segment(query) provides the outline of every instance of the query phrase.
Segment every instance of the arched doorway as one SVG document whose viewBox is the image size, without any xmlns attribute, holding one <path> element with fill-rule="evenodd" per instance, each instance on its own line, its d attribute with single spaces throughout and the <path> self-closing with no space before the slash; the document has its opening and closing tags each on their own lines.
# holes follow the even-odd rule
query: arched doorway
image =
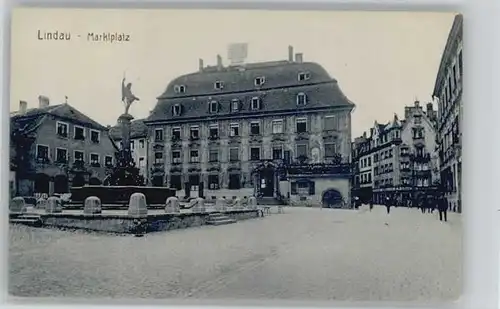
<svg viewBox="0 0 500 309">
<path fill-rule="evenodd" d="M 89 180 L 89 185 L 93 185 L 97 186 L 102 184 L 102 182 L 98 179 L 100 178 L 95 177 L 91 177 Z"/>
<path fill-rule="evenodd" d="M 64 175 L 58 175 L 54 177 L 54 193 L 68 193 L 68 178 Z"/>
<path fill-rule="evenodd" d="M 50 178 L 48 175 L 41 173 L 37 173 L 35 176 L 35 183 L 34 185 L 35 193 L 44 193 L 49 194 L 49 188 Z"/>
<path fill-rule="evenodd" d="M 83 175 L 79 174 L 78 174 L 74 176 L 72 180 L 72 187 L 83 187 L 85 184 L 85 179 Z"/>
<path fill-rule="evenodd" d="M 276 190 L 278 186 L 277 185 L 276 170 L 274 165 L 270 162 L 265 162 L 256 166 L 252 172 L 253 181 L 254 189 L 258 196 L 265 197 L 273 197 Z"/>
<path fill-rule="evenodd" d="M 338 208 L 342 207 L 343 202 L 343 198 L 341 193 L 338 190 L 334 189 L 328 189 L 323 193 L 322 200 L 323 207 L 330 208 Z"/>
</svg>

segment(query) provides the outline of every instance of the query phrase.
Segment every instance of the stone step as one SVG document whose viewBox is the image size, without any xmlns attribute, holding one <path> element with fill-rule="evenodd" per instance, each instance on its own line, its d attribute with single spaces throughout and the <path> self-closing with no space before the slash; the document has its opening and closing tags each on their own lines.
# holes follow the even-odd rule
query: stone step
<svg viewBox="0 0 500 309">
<path fill-rule="evenodd" d="M 30 225 L 31 226 L 40 225 L 41 223 L 41 222 L 39 218 L 33 219 L 34 218 L 29 219 L 23 218 L 17 218 L 15 219 L 11 219 L 10 218 L 9 223 L 16 224 Z"/>
<path fill-rule="evenodd" d="M 214 226 L 229 224 L 236 223 L 236 220 L 229 218 L 225 219 L 217 220 L 207 220 L 207 222 L 206 223 L 210 225 L 216 225 Z"/>
<path fill-rule="evenodd" d="M 41 219 L 40 215 L 32 214 L 24 214 L 19 216 L 16 218 L 21 219 L 33 219 L 37 220 Z"/>
<path fill-rule="evenodd" d="M 210 220 L 211 218 L 212 220 L 222 218 L 228 218 L 228 216 L 221 214 L 211 214 L 208 216 Z"/>
</svg>

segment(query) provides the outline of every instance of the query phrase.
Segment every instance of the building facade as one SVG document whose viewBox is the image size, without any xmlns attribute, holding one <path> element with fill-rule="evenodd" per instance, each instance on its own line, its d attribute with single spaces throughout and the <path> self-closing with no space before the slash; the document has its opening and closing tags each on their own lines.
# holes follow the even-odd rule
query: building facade
<svg viewBox="0 0 500 309">
<path fill-rule="evenodd" d="M 229 195 L 250 195 L 255 194 L 265 197 L 275 197 L 280 194 L 276 166 L 280 162 L 290 163 L 296 161 L 319 164 L 334 161 L 339 155 L 344 163 L 349 163 L 351 132 L 351 112 L 354 106 L 341 91 L 336 80 L 330 77 L 321 65 L 311 62 L 303 62 L 301 54 L 293 54 L 293 48 L 289 46 L 289 60 L 237 65 L 223 67 L 221 57 L 217 56 L 217 65 L 204 67 L 201 60 L 199 71 L 176 78 L 169 84 L 149 117 L 145 122 L 149 129 L 150 139 L 150 165 L 152 185 L 165 185 L 181 190 L 186 186 L 195 191 L 201 182 L 214 196 L 219 190 Z M 350 191 L 342 189 L 341 195 L 347 197 Z"/>
<path fill-rule="evenodd" d="M 373 166 L 373 154 L 371 150 L 371 137 L 368 137 L 365 131 L 362 136 L 354 139 L 352 153 L 352 164 L 354 173 L 353 190 L 353 194 L 359 197 L 363 203 L 368 203 L 372 197 L 373 191 L 373 177 L 374 173 Z"/>
<path fill-rule="evenodd" d="M 149 147 L 148 128 L 144 123 L 144 119 L 138 119 L 131 122 L 130 133 L 130 149 L 132 153 L 132 157 L 136 165 L 139 169 L 140 173 L 145 179 L 149 179 L 149 176 L 147 163 Z M 122 133 L 120 123 L 115 126 L 110 128 L 110 135 L 116 145 L 121 148 Z"/>
<path fill-rule="evenodd" d="M 462 208 L 461 200 L 462 184 L 461 176 L 462 172 L 462 114 L 463 104 L 462 99 L 463 77 L 463 57 L 462 53 L 463 43 L 463 19 L 462 15 L 457 15 L 454 20 L 442 57 L 435 84 L 433 95 L 438 105 L 437 130 L 437 144 L 439 155 L 442 189 L 448 202 L 450 210 L 461 212 Z"/>
<path fill-rule="evenodd" d="M 435 192 L 439 180 L 435 138 L 436 134 L 434 125 L 436 116 L 432 103 L 427 104 L 425 111 L 417 100 L 413 106 L 405 106 L 405 119 L 401 120 L 395 114 L 391 121 L 385 124 L 380 124 L 376 122 L 370 130 L 370 137 L 365 135 L 357 139 L 359 143 L 355 143 L 359 149 L 353 153 L 358 166 L 355 178 L 358 185 L 355 191 L 365 202 L 369 197 L 369 190 L 364 188 L 370 188 L 375 203 L 383 203 L 388 196 L 400 205 L 406 205 L 418 194 Z"/>
<path fill-rule="evenodd" d="M 71 186 L 77 187 L 87 184 L 101 184 L 106 175 L 107 166 L 112 166 L 116 149 L 108 134 L 108 129 L 93 120 L 66 103 L 51 106 L 49 99 L 44 96 L 39 96 L 39 103 L 37 107 L 29 109 L 27 102 L 21 101 L 18 111 L 11 113 L 11 142 L 10 146 L 11 158 L 11 194 L 25 196 L 50 195 L 57 193 L 68 193 Z"/>
</svg>

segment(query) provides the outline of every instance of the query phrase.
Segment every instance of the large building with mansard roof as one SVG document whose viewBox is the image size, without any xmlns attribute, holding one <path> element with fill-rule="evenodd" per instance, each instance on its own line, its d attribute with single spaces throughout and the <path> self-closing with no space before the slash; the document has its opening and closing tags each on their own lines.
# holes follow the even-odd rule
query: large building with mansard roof
<svg viewBox="0 0 500 309">
<path fill-rule="evenodd" d="M 200 59 L 199 71 L 177 77 L 169 83 L 165 90 L 158 98 L 158 102 L 145 122 L 149 129 L 150 142 L 149 163 L 152 185 L 166 185 L 181 190 L 188 184 L 194 191 L 202 181 L 206 190 L 234 196 L 239 194 L 252 195 L 257 184 L 262 196 L 274 197 L 279 186 L 277 178 L 272 173 L 255 178 L 252 172 L 265 162 L 272 167 L 277 162 L 293 162 L 300 158 L 315 163 L 327 163 L 340 154 L 344 163 L 349 163 L 351 134 L 351 112 L 354 105 L 341 91 L 336 79 L 332 78 L 322 66 L 313 62 L 304 62 L 300 53 L 295 54 L 290 46 L 288 60 L 223 66 L 221 57 L 217 55 L 217 65 L 205 67 Z"/>
</svg>

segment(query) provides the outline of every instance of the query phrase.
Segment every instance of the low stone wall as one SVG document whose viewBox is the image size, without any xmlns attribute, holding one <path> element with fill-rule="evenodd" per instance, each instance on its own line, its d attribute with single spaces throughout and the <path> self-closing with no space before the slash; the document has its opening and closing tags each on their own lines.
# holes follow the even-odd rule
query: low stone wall
<svg viewBox="0 0 500 309">
<path fill-rule="evenodd" d="M 165 213 L 153 214 L 149 214 L 143 217 L 137 217 L 125 215 L 101 214 L 70 214 L 64 213 L 46 214 L 40 215 L 44 226 L 49 226 L 61 228 L 80 229 L 114 233 L 136 233 L 138 224 L 142 225 L 146 233 L 194 227 L 205 225 L 210 212 L 203 213 L 179 213 L 169 214 Z M 233 219 L 240 220 L 250 219 L 258 217 L 258 210 L 252 210 L 246 209 L 244 210 L 229 210 L 222 213 Z"/>
</svg>

